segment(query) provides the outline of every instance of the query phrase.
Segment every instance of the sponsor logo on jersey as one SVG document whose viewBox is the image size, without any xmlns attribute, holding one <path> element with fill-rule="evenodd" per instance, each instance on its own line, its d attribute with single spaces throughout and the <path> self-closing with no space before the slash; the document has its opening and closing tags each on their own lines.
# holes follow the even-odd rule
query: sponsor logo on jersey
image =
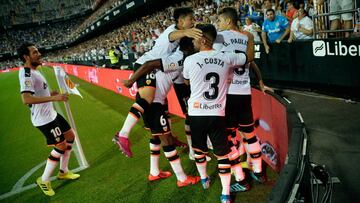
<svg viewBox="0 0 360 203">
<path fill-rule="evenodd" d="M 172 63 L 169 64 L 169 70 L 175 70 L 176 68 L 176 64 L 172 62 Z"/>
<path fill-rule="evenodd" d="M 31 81 L 25 81 L 25 87 L 31 87 Z"/>
<path fill-rule="evenodd" d="M 246 80 L 240 80 L 234 79 L 233 81 L 232 79 L 232 84 L 244 85 L 248 83 L 248 81 Z"/>
<path fill-rule="evenodd" d="M 326 42 L 322 40 L 316 40 L 312 42 L 313 54 L 313 55 L 318 57 L 331 56 L 346 56 L 350 55 L 351 56 L 360 56 L 360 45 L 344 45 L 343 46 L 342 41 L 336 41 Z"/>
<path fill-rule="evenodd" d="M 193 107 L 197 109 L 201 109 L 208 110 L 218 109 L 222 108 L 222 104 L 215 104 L 209 105 L 205 103 L 195 102 L 194 103 Z"/>
</svg>

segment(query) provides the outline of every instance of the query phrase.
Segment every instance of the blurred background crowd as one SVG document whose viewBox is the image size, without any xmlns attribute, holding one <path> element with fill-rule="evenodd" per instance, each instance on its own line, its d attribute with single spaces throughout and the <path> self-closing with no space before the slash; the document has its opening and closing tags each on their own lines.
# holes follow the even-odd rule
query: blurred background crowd
<svg viewBox="0 0 360 203">
<path fill-rule="evenodd" d="M 102 60 L 111 58 L 115 55 L 119 60 L 126 59 L 131 52 L 136 58 L 151 49 L 154 41 L 167 27 L 173 23 L 172 12 L 174 8 L 182 6 L 191 6 L 195 12 L 195 18 L 197 22 L 212 23 L 216 25 L 218 10 L 230 6 L 236 8 L 241 14 L 240 19 L 242 29 L 253 33 L 256 44 L 263 42 L 261 33 L 269 34 L 265 25 L 267 20 L 267 11 L 271 8 L 274 12 L 275 20 L 282 18 L 286 19 L 289 35 L 280 43 L 291 43 L 296 40 L 306 40 L 314 38 L 313 27 L 317 26 L 320 30 L 325 29 L 325 25 L 335 28 L 326 18 L 314 22 L 311 16 L 331 10 L 330 3 L 320 0 L 270 0 L 191 0 L 175 4 L 161 11 L 142 17 L 109 32 L 68 48 L 49 53 L 45 56 L 45 60 L 54 61 L 65 61 Z M 32 41 L 40 47 L 51 46 L 73 40 L 81 32 L 99 18 L 126 1 L 122 0 L 84 0 L 78 1 L 62 0 L 52 1 L 52 5 L 47 0 L 30 0 L 26 1 L 16 0 L 5 0 L 5 4 L 0 6 L 1 13 L 0 17 L 3 25 L 24 23 L 26 19 L 35 22 L 59 16 L 70 16 L 76 13 L 84 12 L 88 9 L 92 10 L 91 14 L 80 17 L 49 24 L 45 24 L 23 29 L 3 29 L 0 35 L 0 53 L 15 52 L 17 47 L 24 41 Z M 19 66 L 19 60 L 9 60 L 0 62 L 1 69 Z M 328 32 L 316 36 L 321 38 L 332 37 Z M 337 28 L 345 28 L 347 20 L 341 16 L 342 27 Z M 340 37 L 351 37 L 350 33 L 343 32 Z M 354 7 L 354 1 L 343 0 L 351 3 L 350 8 Z M 269 35 L 266 41 L 273 43 Z M 351 23 L 355 17 L 351 15 Z M 355 26 L 351 24 L 351 29 Z"/>
</svg>

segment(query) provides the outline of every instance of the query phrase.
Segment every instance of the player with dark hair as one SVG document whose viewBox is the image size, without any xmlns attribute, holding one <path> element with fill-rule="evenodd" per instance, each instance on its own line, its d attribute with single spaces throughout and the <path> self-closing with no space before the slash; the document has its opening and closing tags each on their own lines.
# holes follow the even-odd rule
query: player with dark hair
<svg viewBox="0 0 360 203">
<path fill-rule="evenodd" d="M 260 182 L 264 182 L 265 180 L 262 170 L 261 147 L 258 139 L 254 133 L 254 122 L 251 103 L 251 90 L 249 73 L 249 69 L 253 69 L 259 82 L 260 89 L 264 92 L 267 87 L 264 84 L 261 77 L 261 73 L 255 62 L 251 62 L 243 66 L 240 66 L 234 69 L 231 81 L 227 94 L 226 112 L 227 124 L 227 134 L 229 135 L 229 139 L 235 139 L 236 135 L 236 128 L 240 131 L 244 137 L 244 145 L 239 145 L 239 154 L 234 154 L 233 167 L 236 167 L 235 172 L 238 171 L 235 175 L 237 182 L 231 187 L 232 191 L 245 191 L 249 189 L 249 185 L 245 182 L 245 178 L 240 168 L 240 160 L 238 156 L 245 155 L 245 150 L 250 156 L 250 160 L 253 172 L 251 177 Z M 240 32 L 237 25 L 238 19 L 237 11 L 232 8 L 224 8 L 219 13 L 218 29 L 221 30 L 218 34 L 216 42 L 214 44 L 214 48 L 221 51 L 232 52 L 243 52 L 248 51 L 254 57 L 254 44 L 253 35 L 248 32 Z M 234 141 L 239 143 L 240 139 Z"/>
<path fill-rule="evenodd" d="M 226 125 L 225 120 L 225 115 L 226 93 L 229 85 L 228 81 L 231 69 L 236 66 L 244 65 L 248 59 L 244 53 L 225 53 L 212 49 L 212 45 L 217 35 L 215 27 L 210 24 L 199 24 L 195 27 L 203 31 L 203 38 L 193 40 L 195 49 L 201 51 L 186 58 L 184 62 L 184 68 L 183 73 L 186 83 L 190 84 L 191 94 L 188 103 L 188 111 L 190 122 L 190 126 L 192 133 L 192 145 L 195 152 L 195 159 L 197 168 L 201 178 L 201 182 L 204 189 L 208 189 L 210 184 L 210 179 L 206 171 L 207 162 L 205 156 L 208 152 L 207 139 L 208 135 L 214 147 L 214 153 L 218 160 L 218 170 L 222 186 L 222 194 L 220 198 L 222 202 L 230 202 L 231 164 L 229 158 L 231 155 L 231 150 L 225 134 Z"/>
<path fill-rule="evenodd" d="M 172 168 L 178 180 L 177 182 L 178 188 L 197 183 L 200 179 L 199 177 L 187 176 L 184 172 L 174 144 L 174 138 L 172 137 L 171 128 L 167 114 L 165 111 L 165 100 L 169 91 L 173 84 L 173 82 L 182 72 L 182 66 L 184 58 L 194 52 L 191 39 L 185 37 L 180 40 L 180 45 L 179 49 L 169 56 L 165 58 L 147 62 L 136 71 L 129 80 L 124 81 L 125 86 L 129 87 L 143 75 L 145 75 L 155 69 L 157 69 L 156 76 L 156 88 L 153 102 L 143 116 L 144 121 L 146 122 L 151 131 L 153 137 L 150 140 L 150 149 L 151 153 L 150 158 L 150 170 L 149 181 L 152 181 L 168 177 L 172 174 L 168 171 L 160 171 L 159 166 L 160 144 L 162 144 L 165 155 L 169 161 Z"/>
<path fill-rule="evenodd" d="M 194 20 L 192 8 L 177 8 L 174 12 L 174 18 L 177 23 L 168 27 L 159 37 L 155 42 L 154 47 L 150 51 L 146 53 L 136 61 L 134 68 L 135 71 L 146 62 L 166 57 L 175 51 L 178 46 L 180 38 L 185 37 L 198 38 L 202 36 L 201 31 L 197 29 L 193 28 L 195 22 Z M 154 98 L 153 96 L 155 92 L 156 84 L 155 72 L 153 71 L 141 77 L 137 80 L 138 92 L 136 97 L 136 101 L 132 106 L 121 130 L 115 135 L 114 139 L 119 146 L 120 150 L 124 152 L 127 157 L 132 157 L 132 153 L 130 147 L 130 143 L 128 139 L 131 130 L 152 102 Z"/>
<path fill-rule="evenodd" d="M 54 147 L 49 156 L 43 174 L 36 181 L 37 185 L 41 188 L 45 195 L 53 196 L 55 193 L 51 186 L 50 178 L 60 160 L 60 171 L 57 177 L 59 179 L 77 179 L 81 176 L 79 174 L 75 174 L 68 170 L 68 164 L 72 147 L 74 140 L 74 133 L 67 121 L 59 114 L 54 109 L 52 102 L 57 101 L 68 101 L 68 94 L 59 94 L 58 92 L 54 91 L 50 93 L 47 81 L 37 69 L 41 64 L 41 55 L 40 53 L 34 44 L 26 42 L 20 46 L 17 52 L 20 58 L 24 63 L 24 67 L 19 69 L 20 90 L 23 103 L 29 106 L 31 113 L 31 118 L 32 124 L 44 134 L 46 138 L 48 146 L 52 146 Z"/>
</svg>

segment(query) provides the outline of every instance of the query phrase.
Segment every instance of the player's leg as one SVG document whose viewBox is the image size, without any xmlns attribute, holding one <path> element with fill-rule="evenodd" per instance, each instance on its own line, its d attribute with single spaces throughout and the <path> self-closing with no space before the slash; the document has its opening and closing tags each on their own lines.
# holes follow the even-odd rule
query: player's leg
<svg viewBox="0 0 360 203">
<path fill-rule="evenodd" d="M 261 155 L 262 157 L 260 141 L 257 137 L 255 133 L 254 122 L 251 103 L 251 95 L 244 95 L 241 97 L 242 101 L 242 108 L 244 110 L 241 114 L 239 125 L 239 129 L 242 133 L 245 139 L 243 139 L 246 152 L 249 156 L 250 163 L 252 170 L 251 176 L 257 181 L 262 183 L 266 181 L 266 177 L 262 170 L 262 160 Z"/>
<path fill-rule="evenodd" d="M 60 129 L 57 125 L 56 118 L 55 120 L 43 126 L 38 126 L 37 128 L 43 133 L 46 138 L 48 146 L 54 146 L 48 157 L 42 176 L 37 179 L 36 181 L 37 185 L 41 188 L 45 195 L 52 196 L 55 194 L 51 186 L 50 179 L 60 160 L 60 158 L 64 153 L 66 149 L 66 141 L 63 134 Z"/>
<path fill-rule="evenodd" d="M 183 187 L 188 185 L 197 183 L 201 179 L 198 177 L 187 176 L 183 170 L 180 158 L 174 144 L 174 139 L 171 134 L 171 130 L 168 121 L 163 105 L 159 103 L 153 103 L 148 113 L 151 111 L 151 119 L 146 119 L 151 129 L 153 136 L 158 135 L 160 138 L 165 156 L 169 161 L 174 173 L 176 176 L 178 181 L 177 182 L 178 187 Z"/>
<path fill-rule="evenodd" d="M 239 137 L 236 133 L 236 128 L 239 121 L 239 116 L 240 112 L 239 110 L 241 106 L 239 102 L 238 95 L 227 95 L 227 101 L 225 111 L 226 117 L 225 115 L 226 125 L 226 133 L 228 142 L 231 149 L 231 153 L 229 154 L 229 158 L 231 166 L 231 170 L 232 170 L 235 177 L 236 182 L 231 186 L 231 192 L 242 192 L 246 191 L 250 189 L 250 185 L 246 181 L 242 166 L 240 157 L 244 154 L 239 154 L 238 148 L 240 141 Z"/>
<path fill-rule="evenodd" d="M 70 171 L 69 172 L 68 165 L 72 149 L 72 145 L 74 141 L 75 137 L 74 131 L 71 128 L 67 121 L 59 114 L 55 120 L 56 124 L 58 128 L 55 130 L 59 131 L 56 133 L 62 133 L 65 139 L 65 143 L 64 147 L 60 147 L 64 152 L 60 159 L 60 168 L 59 173 L 57 177 L 59 179 L 70 179 L 72 180 L 77 179 L 81 176 L 79 174 L 75 174 Z"/>
<path fill-rule="evenodd" d="M 189 158 L 190 160 L 194 160 L 194 151 L 192 147 L 191 138 L 191 134 L 190 123 L 188 118 L 187 109 L 187 101 L 190 96 L 190 90 L 189 86 L 183 83 L 174 83 L 174 89 L 176 94 L 182 111 L 185 116 L 185 123 L 184 127 L 187 141 L 189 149 Z"/>
<path fill-rule="evenodd" d="M 210 179 L 207 173 L 207 162 L 206 155 L 208 151 L 207 142 L 208 126 L 207 117 L 201 116 L 189 116 L 190 126 L 190 128 L 195 130 L 192 131 L 193 135 L 191 138 L 191 143 L 194 150 L 194 157 L 197 169 L 200 175 L 202 185 L 204 189 L 208 189 L 210 185 Z"/>
<path fill-rule="evenodd" d="M 128 157 L 132 157 L 131 145 L 128 139 L 130 133 L 132 129 L 147 109 L 148 109 L 154 98 L 156 85 L 155 74 L 153 71 L 142 77 L 137 81 L 138 88 L 138 92 L 136 96 L 136 102 L 132 105 L 121 129 L 114 137 L 113 141 L 117 143 L 121 151 Z M 142 65 L 139 64 L 135 64 L 135 70 Z"/>
<path fill-rule="evenodd" d="M 226 128 L 225 117 L 211 116 L 208 121 L 209 125 L 208 127 L 209 131 L 209 136 L 213 145 L 214 149 L 214 153 L 218 160 L 218 171 L 222 186 L 222 192 L 220 198 L 222 202 L 230 202 L 230 194 L 231 172 L 231 165 L 229 157 L 231 151 L 229 143 L 226 136 Z"/>
<path fill-rule="evenodd" d="M 148 179 L 149 181 L 153 181 L 166 178 L 171 176 L 172 175 L 171 172 L 167 171 L 161 171 L 159 168 L 160 153 L 161 145 L 160 147 L 161 142 L 160 138 L 157 136 L 153 136 L 150 140 L 150 175 L 149 173 Z"/>
</svg>

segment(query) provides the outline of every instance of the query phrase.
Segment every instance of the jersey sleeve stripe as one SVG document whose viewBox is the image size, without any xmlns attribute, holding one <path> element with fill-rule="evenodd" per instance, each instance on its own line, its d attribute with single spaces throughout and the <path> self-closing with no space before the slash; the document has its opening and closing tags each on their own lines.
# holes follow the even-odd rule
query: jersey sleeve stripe
<svg viewBox="0 0 360 203">
<path fill-rule="evenodd" d="M 35 94 L 35 92 L 27 90 L 23 91 L 21 91 L 21 95 L 23 93 L 28 93 Z"/>
</svg>

